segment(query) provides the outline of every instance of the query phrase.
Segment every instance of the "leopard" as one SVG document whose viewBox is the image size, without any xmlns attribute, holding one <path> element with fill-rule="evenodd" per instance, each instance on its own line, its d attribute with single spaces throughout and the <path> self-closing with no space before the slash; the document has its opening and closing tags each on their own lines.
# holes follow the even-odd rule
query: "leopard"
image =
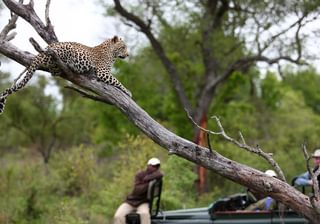
<svg viewBox="0 0 320 224">
<path fill-rule="evenodd" d="M 0 96 L 0 114 L 2 114 L 4 110 L 6 102 L 8 96 L 22 89 L 29 82 L 36 70 L 40 69 L 49 71 L 53 76 L 57 76 L 61 75 L 62 71 L 52 54 L 48 54 L 48 50 L 53 51 L 58 58 L 73 72 L 79 74 L 93 73 L 98 80 L 118 88 L 131 98 L 132 96 L 131 92 L 124 87 L 112 74 L 111 71 L 114 63 L 117 58 L 124 59 L 129 56 L 126 42 L 117 36 L 113 36 L 112 38 L 106 40 L 97 46 L 91 47 L 75 42 L 55 42 L 47 46 L 44 51 L 35 56 L 30 65 L 25 71 L 25 75 L 19 82 L 15 83 L 9 88 L 6 89 Z"/>
</svg>

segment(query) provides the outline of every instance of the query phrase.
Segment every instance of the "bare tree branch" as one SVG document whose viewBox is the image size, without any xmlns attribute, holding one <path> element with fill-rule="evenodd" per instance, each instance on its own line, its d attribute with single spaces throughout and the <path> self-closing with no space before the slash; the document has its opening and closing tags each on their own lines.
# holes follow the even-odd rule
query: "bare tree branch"
<svg viewBox="0 0 320 224">
<path fill-rule="evenodd" d="M 21 50 L 9 42 L 7 41 L 1 41 L 0 39 L 0 52 L 7 57 L 27 67 L 28 66 L 30 65 L 32 60 L 34 57 L 34 55 L 28 52 Z"/>
<path fill-rule="evenodd" d="M 30 40 L 29 41 L 33 46 L 39 53 L 44 53 L 45 51 L 32 37 L 28 39 Z"/>
<path fill-rule="evenodd" d="M 234 144 L 240 148 L 242 148 L 248 151 L 256 154 L 260 156 L 266 160 L 271 166 L 275 168 L 276 172 L 279 174 L 279 178 L 284 181 L 286 181 L 284 174 L 281 169 L 277 162 L 272 158 L 272 154 L 268 153 L 265 153 L 259 146 L 253 147 L 252 147 L 246 144 L 242 134 L 240 132 L 240 137 L 242 141 L 242 143 L 234 139 L 227 135 L 221 123 L 219 118 L 217 116 L 213 116 L 211 117 L 215 119 L 220 131 L 219 132 L 215 132 L 204 128 L 198 125 L 192 118 L 187 110 L 186 111 L 187 113 L 189 118 L 193 123 L 195 125 L 201 130 L 214 135 L 219 135 L 221 136 L 228 141 Z"/>
<path fill-rule="evenodd" d="M 59 40 L 58 39 L 51 24 L 47 24 L 48 26 L 45 25 L 38 16 L 34 10 L 33 5 L 33 1 L 29 1 L 31 2 L 27 5 L 24 5 L 20 3 L 18 3 L 12 0 L 3 0 L 4 3 L 11 11 L 12 12 L 26 20 L 27 22 L 31 24 L 37 33 L 49 44 L 53 42 L 57 42 Z"/>
<path fill-rule="evenodd" d="M 22 71 L 16 79 L 14 79 L 14 83 L 13 83 L 12 87 L 16 85 L 17 82 L 27 70 L 27 69 L 26 67 L 23 71 L 23 73 Z"/>
<path fill-rule="evenodd" d="M 51 21 L 49 15 L 49 11 L 51 0 L 47 0 L 45 8 L 45 19 L 47 28 L 49 26 L 51 26 Z"/>
<path fill-rule="evenodd" d="M 303 62 L 298 59 L 294 59 L 289 56 L 281 56 L 273 58 L 270 58 L 266 56 L 260 55 L 255 55 L 257 56 L 252 56 L 241 58 L 236 61 L 229 66 L 222 75 L 216 78 L 217 79 L 213 79 L 208 83 L 206 87 L 207 91 L 212 91 L 212 88 L 216 87 L 219 84 L 226 80 L 234 71 L 248 67 L 254 63 L 257 62 L 265 62 L 271 65 L 272 64 L 278 63 L 279 61 L 284 60 L 300 65 L 307 65 L 307 63 Z"/>
<path fill-rule="evenodd" d="M 18 16 L 12 13 L 11 14 L 11 18 L 10 18 L 8 23 L 2 30 L 0 34 L 0 40 L 5 41 L 9 41 L 13 39 L 15 37 L 16 33 L 11 33 L 8 37 L 9 32 L 14 29 L 16 28 L 16 22 L 18 18 Z"/>
<path fill-rule="evenodd" d="M 271 44 L 281 36 L 291 30 L 297 26 L 298 26 L 298 31 L 301 27 L 302 22 L 306 17 L 308 15 L 304 15 L 300 18 L 299 18 L 293 23 L 286 28 L 280 31 L 269 38 L 264 45 L 263 49 L 262 47 L 260 54 L 261 53 L 267 49 Z"/>
</svg>

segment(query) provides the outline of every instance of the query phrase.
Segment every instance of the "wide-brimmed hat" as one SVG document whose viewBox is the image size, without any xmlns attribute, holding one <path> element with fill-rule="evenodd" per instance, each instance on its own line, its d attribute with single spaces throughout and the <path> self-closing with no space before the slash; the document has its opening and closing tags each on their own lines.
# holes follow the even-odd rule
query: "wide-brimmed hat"
<svg viewBox="0 0 320 224">
<path fill-rule="evenodd" d="M 316 149 L 312 155 L 312 157 L 320 157 L 320 149 Z"/>
<path fill-rule="evenodd" d="M 154 165 L 159 165 L 160 164 L 160 160 L 157 158 L 153 158 L 149 159 L 149 160 L 147 164 L 149 165 L 156 166 Z"/>
</svg>

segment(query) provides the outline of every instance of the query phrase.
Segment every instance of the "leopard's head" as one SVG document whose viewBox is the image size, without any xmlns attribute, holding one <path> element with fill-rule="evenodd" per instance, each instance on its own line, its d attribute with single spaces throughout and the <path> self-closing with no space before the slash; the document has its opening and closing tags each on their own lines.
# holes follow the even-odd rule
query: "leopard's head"
<svg viewBox="0 0 320 224">
<path fill-rule="evenodd" d="M 117 36 L 114 36 L 111 40 L 111 42 L 114 46 L 114 52 L 113 52 L 115 57 L 119 57 L 119 58 L 123 59 L 129 56 L 126 44 L 125 43 L 122 39 Z"/>
</svg>

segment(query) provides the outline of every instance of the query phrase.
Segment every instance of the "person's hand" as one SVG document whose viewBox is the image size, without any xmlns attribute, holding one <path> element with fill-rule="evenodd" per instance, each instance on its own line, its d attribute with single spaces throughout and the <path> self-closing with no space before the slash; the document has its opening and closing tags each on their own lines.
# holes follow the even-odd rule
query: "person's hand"
<svg viewBox="0 0 320 224">
<path fill-rule="evenodd" d="M 307 182 L 309 183 L 307 184 L 312 186 L 313 185 L 313 181 L 311 180 L 310 180 Z"/>
</svg>

